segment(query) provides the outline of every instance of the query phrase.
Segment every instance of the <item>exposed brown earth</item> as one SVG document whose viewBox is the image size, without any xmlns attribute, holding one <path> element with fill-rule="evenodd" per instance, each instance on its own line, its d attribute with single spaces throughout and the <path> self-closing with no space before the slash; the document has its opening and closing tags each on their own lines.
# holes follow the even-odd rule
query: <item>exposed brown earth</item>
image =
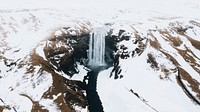
<svg viewBox="0 0 200 112">
<path fill-rule="evenodd" d="M 199 70 L 200 66 L 199 64 L 198 64 L 196 59 L 194 58 L 196 57 L 193 52 L 186 47 L 186 50 L 182 50 L 177 48 L 175 48 L 183 58 L 185 61 L 189 63 L 192 68 L 200 74 L 200 68 Z"/>
<path fill-rule="evenodd" d="M 160 79 L 170 79 L 168 77 L 170 74 L 170 70 L 166 68 L 162 67 L 161 70 L 164 74 L 164 76 L 163 78 L 160 74 Z"/>
<path fill-rule="evenodd" d="M 187 38 L 196 49 L 200 50 L 200 41 L 197 40 L 192 38 L 185 34 L 185 32 L 181 32 L 176 30 L 176 28 L 172 28 L 172 30 L 178 34 Z"/>
<path fill-rule="evenodd" d="M 172 63 L 177 66 L 181 65 L 178 63 L 178 62 L 173 56 L 166 52 L 162 50 L 160 50 Z"/>
<path fill-rule="evenodd" d="M 200 41 L 196 40 L 192 38 L 188 37 L 188 39 L 194 47 L 198 49 L 199 51 L 200 49 Z"/>
<path fill-rule="evenodd" d="M 169 31 L 166 30 L 168 29 L 163 29 L 165 30 L 158 30 L 161 35 L 162 35 L 164 40 L 169 41 L 173 46 L 177 47 L 181 45 L 183 43 L 179 37 L 175 37 L 171 35 Z"/>
<path fill-rule="evenodd" d="M 86 99 L 86 98 L 83 93 L 81 89 L 76 87 L 78 86 L 75 84 L 79 82 L 74 81 L 70 81 L 60 76 L 54 75 L 53 78 L 53 85 L 43 94 L 43 98 L 46 98 L 53 99 L 53 95 L 57 95 L 60 94 L 57 99 L 54 100 L 55 104 L 56 103 L 60 110 L 62 110 L 64 112 L 75 112 L 74 108 L 72 107 L 75 105 L 80 106 L 84 108 L 85 108 L 87 104 Z"/>
<path fill-rule="evenodd" d="M 169 79 L 169 75 L 173 73 L 176 73 L 177 71 L 177 69 L 175 68 L 166 68 L 166 67 L 161 65 L 159 62 L 154 61 L 153 60 L 154 64 L 152 64 L 157 66 L 157 70 L 160 69 L 161 69 L 161 73 L 162 71 L 164 76 L 160 75 L 160 79 L 167 79 L 168 80 Z M 180 65 L 176 59 L 168 53 L 161 49 L 159 49 L 160 52 L 164 54 L 167 58 L 168 59 L 175 65 Z"/>
<path fill-rule="evenodd" d="M 30 65 L 28 69 L 27 68 L 27 73 L 32 73 L 32 70 L 36 69 L 33 67 L 36 66 L 41 66 L 41 70 L 43 70 L 40 72 L 45 71 L 51 73 L 55 73 L 54 68 L 50 63 L 49 65 L 49 62 L 45 60 L 44 59 L 44 58 L 39 55 L 38 55 L 34 50 L 30 56 L 30 64 L 29 62 Z"/>
<path fill-rule="evenodd" d="M 200 59 L 185 45 L 185 49 L 187 50 L 183 50 L 176 48 L 179 47 L 182 43 L 183 45 L 183 43 L 179 37 L 174 37 L 169 33 L 172 33 L 172 31 L 175 33 L 179 34 L 177 35 L 185 36 L 192 44 L 195 48 L 199 49 L 200 43 L 200 42 L 191 38 L 184 34 L 184 32 L 179 31 L 179 33 L 176 29 L 175 31 L 175 28 L 171 28 L 169 32 L 167 29 L 162 30 L 158 30 L 161 35 L 164 37 L 161 37 L 165 40 L 170 42 L 174 49 L 176 49 L 181 55 L 185 60 L 185 61 L 189 63 L 193 69 L 199 73 L 200 73 L 199 66 L 200 68 L 200 66 L 196 61 L 194 58 Z M 154 47 L 154 48 L 158 50 L 161 49 L 159 42 L 154 39 L 155 40 L 150 39 L 150 45 Z M 155 38 L 152 33 L 151 32 L 151 36 L 154 38 Z M 193 55 L 190 55 L 191 54 Z"/>
<path fill-rule="evenodd" d="M 74 65 L 70 68 L 70 64 L 73 64 L 74 62 L 73 58 L 71 58 L 74 52 L 72 51 L 75 49 L 81 49 L 78 47 L 83 47 L 82 43 L 83 44 L 86 44 L 85 46 L 87 46 L 85 37 L 83 38 L 79 37 L 75 38 L 70 35 L 70 32 L 74 32 L 69 28 L 64 29 L 66 30 L 70 30 L 66 32 L 62 32 L 62 35 L 56 37 L 55 32 L 50 36 L 46 42 L 50 42 L 51 43 L 45 46 L 45 43 L 43 43 L 44 46 L 43 51 L 44 49 L 45 58 L 40 55 L 36 53 L 37 47 L 41 45 L 39 45 L 28 55 L 16 65 L 18 69 L 24 68 L 27 70 L 26 71 L 25 75 L 29 75 L 34 76 L 32 75 L 37 74 L 40 76 L 47 73 L 52 76 L 53 81 L 52 85 L 47 91 L 43 93 L 43 95 L 41 99 L 51 99 L 56 104 L 57 108 L 63 112 L 75 112 L 75 106 L 80 106 L 78 107 L 86 108 L 87 104 L 86 96 L 84 94 L 86 85 L 82 82 L 80 81 L 70 80 L 66 78 L 57 73 L 61 70 L 62 63 L 67 64 L 63 69 L 71 69 L 73 70 Z M 39 111 L 49 112 L 48 111 L 48 109 L 41 104 L 40 105 L 40 101 L 34 101 L 31 97 L 26 94 L 21 94 L 21 96 L 27 97 L 32 103 L 32 112 Z M 77 35 L 78 34 L 82 32 L 88 32 L 89 29 L 84 29 L 79 31 L 75 31 Z M 76 44 L 75 39 L 77 39 L 82 42 L 77 47 Z M 1 58 L 5 61 L 5 65 L 7 59 L 1 55 L 0 59 Z M 36 72 L 36 67 L 40 67 L 41 68 L 37 71 Z M 69 38 L 65 37 L 69 34 Z M 79 53 L 78 57 L 79 55 L 80 57 L 80 51 Z M 58 57 L 61 55 L 63 57 Z M 2 109 L 5 107 L 1 107 Z M 72 38 L 71 40 L 69 39 Z M 71 47 L 73 46 L 74 48 Z"/>
<path fill-rule="evenodd" d="M 51 74 L 53 78 L 53 85 L 43 94 L 42 98 L 47 99 L 53 99 L 54 94 L 56 97 L 59 93 L 61 95 L 56 99 L 54 101 L 62 112 L 73 112 L 75 111 L 73 107 L 73 105 L 81 106 L 81 107 L 85 108 L 87 104 L 85 95 L 83 94 L 83 90 L 78 86 L 82 84 L 82 83 L 78 81 L 75 81 L 69 80 L 63 77 L 56 73 L 55 72 L 53 68 L 49 63 L 49 62 L 45 60 L 40 56 L 37 54 L 33 52 L 31 56 L 31 59 L 32 65 L 36 66 L 40 65 L 41 67 L 42 72 L 43 70 Z M 30 71 L 34 68 L 33 67 L 29 67 L 32 68 L 27 70 Z M 63 95 L 66 94 L 66 97 Z M 40 108 L 40 106 L 35 106 L 38 107 Z M 39 108 L 35 108 L 33 109 L 37 109 Z"/>
<path fill-rule="evenodd" d="M 3 112 L 4 108 L 5 107 L 0 106 L 0 112 Z"/>
<path fill-rule="evenodd" d="M 158 50 L 162 48 L 158 41 L 157 40 L 156 38 L 155 40 L 149 39 L 150 45 L 156 49 Z"/>
<path fill-rule="evenodd" d="M 200 74 L 200 66 L 198 62 L 199 58 L 199 57 L 195 55 L 192 50 L 191 50 L 185 45 L 184 44 L 185 49 L 183 49 L 177 48 L 183 43 L 180 37 L 177 36 L 177 37 L 172 36 L 172 33 L 174 36 L 174 33 L 184 37 L 188 39 L 195 48 L 199 49 L 200 45 L 200 42 L 186 35 L 185 34 L 185 30 L 186 32 L 187 28 L 182 28 L 181 30 L 177 30 L 176 31 L 177 27 L 173 27 L 177 24 L 181 24 L 179 23 L 175 23 L 170 25 L 173 26 L 171 29 L 158 30 L 158 31 L 161 35 L 161 37 L 154 37 L 153 33 L 151 32 L 155 30 L 150 31 L 150 33 L 149 33 L 151 37 L 149 40 L 150 46 L 151 46 L 162 53 L 163 54 L 176 66 L 178 67 L 176 70 L 176 68 L 174 69 L 169 69 L 161 66 L 161 71 L 166 75 L 164 76 L 168 76 L 170 71 L 173 71 L 173 73 L 176 73 L 178 69 L 179 70 L 181 75 L 181 79 L 186 81 L 190 84 L 188 86 L 190 87 L 192 91 L 196 93 L 196 95 L 197 96 L 193 97 L 189 90 L 185 90 L 185 88 L 186 88 L 184 84 L 180 84 L 183 83 L 178 81 L 177 82 L 188 96 L 189 97 L 195 101 L 195 97 L 199 99 L 200 101 L 200 91 L 199 87 L 200 83 L 195 79 L 185 70 L 179 67 L 177 66 L 181 66 L 176 59 L 164 50 L 156 38 L 162 38 L 166 41 L 170 42 L 172 46 L 183 58 L 194 70 Z M 158 63 L 154 61 L 154 65 L 159 65 L 159 61 Z M 161 80 L 162 79 L 164 78 L 160 76 Z M 148 57 L 150 56 L 148 53 Z M 197 99 L 196 102 L 198 102 Z"/>
<path fill-rule="evenodd" d="M 197 62 L 197 60 L 200 60 L 198 56 L 194 55 L 196 54 L 194 53 L 185 45 L 184 46 L 186 50 L 182 50 L 178 48 L 175 46 L 174 49 L 176 49 L 186 62 L 188 62 L 192 68 L 200 74 L 200 66 Z M 183 33 L 183 31 L 179 31 L 175 30 L 178 28 L 174 27 L 176 28 L 172 28 L 173 31 L 178 34 L 185 37 L 186 38 L 190 41 L 193 46 L 194 47 L 199 50 L 200 50 L 200 41 L 194 39 L 190 37 L 185 34 L 185 30 Z M 174 42 L 173 39 L 172 42 Z"/>
<path fill-rule="evenodd" d="M 176 33 L 187 38 L 191 43 L 193 46 L 199 50 L 200 50 L 200 41 L 197 40 L 190 37 L 186 34 L 185 33 L 189 28 L 193 28 L 191 25 L 188 29 L 188 27 L 184 28 L 180 25 L 182 24 L 178 22 L 174 24 L 177 24 L 177 27 L 176 25 L 172 25 L 172 26 L 171 30 Z M 200 27 L 200 23 L 199 23 L 195 21 L 190 21 L 190 24 Z M 180 28 L 182 29 L 186 29 L 184 30 L 179 30 Z"/>
<path fill-rule="evenodd" d="M 200 103 L 198 99 L 200 99 L 198 97 L 196 98 L 190 91 L 189 89 L 188 91 L 188 89 L 185 85 L 182 80 L 183 78 L 182 79 L 182 74 L 187 73 L 185 70 L 180 67 L 177 67 L 178 71 L 178 75 L 176 77 L 177 82 L 181 88 L 182 88 L 184 93 L 196 104 L 200 105 Z"/>
<path fill-rule="evenodd" d="M 150 30 L 148 34 L 151 36 L 149 40 L 150 46 L 151 46 L 162 53 L 163 54 L 175 65 L 179 65 L 179 64 L 175 58 L 168 53 L 163 49 L 161 44 L 159 43 L 157 39 L 157 38 L 159 38 L 154 36 L 153 33 L 154 32 L 158 31 L 157 30 Z M 160 79 L 169 79 L 169 75 L 172 73 L 174 73 L 178 71 L 174 68 L 167 68 L 154 61 L 153 60 L 155 66 L 156 64 L 157 66 L 158 67 L 156 68 L 161 69 L 162 73 L 163 71 L 164 77 L 160 75 Z M 182 42 L 177 38 L 175 40 L 176 42 L 172 43 L 173 45 L 178 46 L 180 45 L 178 44 Z M 159 30 L 160 33 L 162 34 L 166 34 L 168 33 L 167 30 Z M 161 37 L 159 37 L 160 38 L 162 38 L 166 40 L 167 41 L 175 41 L 173 40 L 175 39 L 168 39 Z M 147 56 L 149 57 L 150 55 L 148 54 Z M 159 64 L 159 68 L 158 66 Z"/>
<path fill-rule="evenodd" d="M 194 92 L 198 95 L 195 96 L 200 100 L 200 91 L 199 87 L 200 83 L 198 81 L 191 77 L 191 76 L 188 72 L 183 69 L 179 67 L 178 69 L 179 69 L 181 75 L 183 80 L 188 81 L 186 82 L 190 84 L 188 85 L 192 90 Z"/>
<path fill-rule="evenodd" d="M 0 112 L 3 112 L 4 109 L 9 110 L 11 110 L 11 106 L 7 105 L 1 105 L 0 108 Z M 0 101 L 4 103 L 2 99 L 0 97 Z M 13 108 L 14 110 L 16 109 L 14 108 Z"/>
<path fill-rule="evenodd" d="M 21 96 L 27 97 L 32 103 L 33 104 L 32 107 L 31 112 L 40 112 L 38 111 L 45 112 L 50 112 L 46 109 L 44 109 L 44 106 L 40 105 L 38 101 L 34 101 L 30 98 L 32 97 L 29 97 L 29 96 L 25 94 L 21 94 Z"/>
<path fill-rule="evenodd" d="M 177 47 L 181 45 L 183 43 L 179 37 L 168 37 L 169 41 L 173 44 L 173 46 Z"/>
<path fill-rule="evenodd" d="M 37 72 L 42 75 L 43 71 L 45 71 L 49 73 L 50 76 L 51 74 L 53 78 L 54 77 L 59 76 L 59 75 L 55 73 L 53 68 L 55 68 L 49 64 L 48 61 L 44 60 L 43 57 L 42 57 L 35 53 L 35 51 L 33 51 L 33 53 L 29 56 L 31 56 L 30 58 L 30 62 L 26 62 L 20 63 L 20 68 L 23 67 L 25 66 L 23 65 L 29 65 L 29 68 L 28 66 L 26 74 L 28 75 L 33 73 L 35 69 L 35 66 L 41 66 L 41 69 Z M 31 112 L 41 111 L 48 112 L 48 110 L 43 107 L 39 102 L 40 101 L 33 101 L 29 96 L 25 94 L 21 94 L 21 95 L 26 97 L 31 100 L 32 104 L 33 103 Z M 66 108 L 62 111 L 65 112 L 64 110 L 66 110 L 70 112 L 73 110 L 63 101 L 63 102 L 60 103 L 66 104 L 65 107 Z M 63 95 L 64 91 L 63 93 L 62 89 L 59 88 L 57 90 L 58 93 L 57 94 L 53 93 L 50 95 L 48 95 L 52 97 L 49 99 L 52 99 L 54 94 L 55 95 L 56 95 L 61 92 Z M 54 86 L 53 84 L 51 88 L 48 89 L 54 88 L 58 88 Z M 43 94 L 43 98 L 47 98 L 46 99 L 49 97 L 44 97 L 44 96 Z M 43 93 L 46 94 L 47 94 L 47 92 Z M 24 64 L 22 63 L 26 63 L 27 64 Z M 48 92 L 51 93 L 51 92 L 52 91 Z M 60 107 L 59 104 L 58 107 Z M 58 87 L 60 87 L 59 85 Z M 61 107 L 60 109 L 62 109 Z M 67 87 L 66 88 L 67 90 Z"/>
<path fill-rule="evenodd" d="M 61 56 L 60 59 L 61 63 L 67 62 L 66 61 L 68 56 L 71 56 L 70 51 L 71 53 L 70 49 L 67 49 L 62 46 L 56 49 L 49 49 L 51 47 L 47 47 L 43 49 L 47 51 L 49 51 L 44 53 L 46 57 L 43 57 L 36 53 L 37 48 L 33 50 L 33 51 L 17 64 L 14 60 L 10 59 L 8 59 L 2 55 L 8 50 L 6 49 L 2 51 L 0 55 L 0 60 L 2 60 L 6 66 L 11 67 L 13 62 L 18 69 L 25 68 L 26 70 L 25 76 L 26 75 L 32 75 L 36 74 L 43 75 L 43 73 L 47 73 L 52 76 L 53 82 L 52 86 L 45 92 L 44 91 L 42 98 L 40 99 L 51 99 L 56 104 L 57 108 L 63 112 L 75 112 L 75 106 L 80 106 L 78 107 L 86 108 L 87 104 L 86 96 L 84 94 L 85 90 L 85 86 L 83 82 L 80 81 L 70 80 L 56 73 L 57 72 L 59 71 L 59 65 L 56 65 L 56 59 L 55 61 L 49 58 L 48 57 L 50 55 L 55 56 L 53 55 L 65 53 L 63 54 L 65 54 L 62 61 Z M 48 112 L 49 110 L 45 108 L 41 103 L 40 105 L 40 101 L 34 101 L 31 97 L 26 94 L 20 94 L 20 95 L 28 98 L 32 103 L 32 107 L 31 111 L 34 112 L 42 111 L 43 112 Z M 62 41 L 63 39 L 66 35 L 62 35 L 56 38 L 61 40 L 56 40 L 55 40 L 53 44 L 50 44 L 55 48 L 59 41 Z M 0 106 L 0 112 L 7 108 L 8 107 Z M 87 33 L 89 29 L 84 29 L 76 33 L 79 33 L 87 30 Z M 34 71 L 36 70 L 36 66 L 38 67 L 39 65 L 40 69 L 38 71 Z M 3 46 L 0 46 L 1 48 L 5 48 L 6 45 L 0 44 Z M 62 43 L 65 43 L 66 46 L 68 40 L 65 39 L 66 40 Z M 55 39 L 55 35 L 53 37 L 49 39 Z M 50 53 L 49 55 L 45 54 Z M 18 61 L 20 60 L 15 60 Z"/>
<path fill-rule="evenodd" d="M 11 107 L 9 106 L 0 106 L 0 112 L 3 112 L 5 110 L 11 110 Z M 13 108 L 14 110 L 16 109 L 14 108 Z"/>
<path fill-rule="evenodd" d="M 158 64 L 156 61 L 155 57 L 150 53 L 148 53 L 147 56 L 148 56 L 148 60 L 151 64 L 151 67 L 155 69 L 159 69 Z"/>
</svg>

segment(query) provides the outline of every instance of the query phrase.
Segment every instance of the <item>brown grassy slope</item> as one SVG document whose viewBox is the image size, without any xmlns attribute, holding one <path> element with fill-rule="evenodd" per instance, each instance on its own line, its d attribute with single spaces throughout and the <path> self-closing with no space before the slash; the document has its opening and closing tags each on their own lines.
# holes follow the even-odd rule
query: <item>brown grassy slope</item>
<svg viewBox="0 0 200 112">
<path fill-rule="evenodd" d="M 180 72 L 181 75 L 183 80 L 188 81 L 186 82 L 190 84 L 188 85 L 192 90 L 194 92 L 198 95 L 195 96 L 200 100 L 200 91 L 199 87 L 200 83 L 198 81 L 191 77 L 191 75 L 185 70 L 181 68 L 179 68 Z"/>
<path fill-rule="evenodd" d="M 25 94 L 19 94 L 22 96 L 26 97 L 31 101 L 33 105 L 32 106 L 31 112 L 40 112 L 38 111 L 45 112 L 50 112 L 46 109 L 44 109 L 44 106 L 40 105 L 38 101 L 34 101 L 31 99 L 32 98 Z"/>
<path fill-rule="evenodd" d="M 162 38 L 166 41 L 172 44 L 170 44 L 183 58 L 196 72 L 200 73 L 200 69 L 199 71 L 200 66 L 198 63 L 199 57 L 195 55 L 195 53 L 186 46 L 188 45 L 184 45 L 185 49 L 184 50 L 179 48 L 178 47 L 182 44 L 184 44 L 180 37 L 179 36 L 175 37 L 171 35 L 175 35 L 173 34 L 179 35 L 186 38 L 191 42 L 194 47 L 199 49 L 200 46 L 199 41 L 193 39 L 185 35 L 183 34 L 185 33 L 180 33 L 172 29 L 166 30 L 168 29 L 161 30 L 163 29 L 157 31 L 159 32 L 161 36 L 159 37 L 155 37 L 153 34 L 153 32 L 156 32 L 157 30 L 150 31 L 149 33 L 151 37 L 149 40 L 150 46 L 151 46 L 162 53 L 163 54 L 176 66 L 181 66 L 177 60 L 171 55 L 166 51 L 164 49 L 166 48 L 162 48 L 162 46 L 157 39 L 158 38 Z M 196 93 L 196 97 L 200 100 L 200 91 L 199 87 L 200 83 L 191 76 L 186 70 L 182 69 L 180 69 L 182 80 L 184 80 L 188 82 L 189 84 L 189 89 L 190 87 L 192 91 Z M 164 67 L 165 68 L 161 68 L 162 72 L 166 75 L 168 75 L 169 71 L 168 69 Z M 160 66 L 160 64 L 158 61 L 155 65 Z M 176 69 L 172 70 L 174 73 L 177 72 L 177 69 L 175 70 Z M 185 91 L 183 87 L 179 84 L 183 90 L 184 91 Z M 161 79 L 163 78 L 162 76 Z M 179 83 L 178 81 L 177 83 Z M 190 97 L 189 95 L 188 97 Z"/>
<path fill-rule="evenodd" d="M 192 38 L 188 37 L 188 39 L 194 47 L 198 49 L 199 51 L 200 49 L 200 41 L 196 40 Z"/>
<path fill-rule="evenodd" d="M 71 104 L 72 103 L 74 104 L 82 107 L 85 108 L 87 104 L 85 95 L 83 94 L 82 89 L 78 87 L 78 84 L 82 84 L 81 82 L 77 81 L 71 81 L 63 77 L 56 73 L 55 72 L 53 66 L 50 65 L 48 61 L 44 60 L 43 57 L 40 56 L 34 52 L 31 55 L 31 61 L 33 66 L 41 66 L 41 72 L 44 71 L 48 72 L 51 76 L 52 74 L 53 82 L 53 83 L 51 87 L 43 94 L 42 98 L 47 99 L 53 99 L 54 94 L 55 96 L 61 93 L 61 95 L 56 99 L 54 101 L 62 112 L 75 112 L 75 111 Z M 65 99 L 64 94 L 66 94 L 71 97 L 66 98 Z M 32 68 L 31 66 L 30 68 Z M 35 109 L 37 109 L 36 107 Z"/>
<path fill-rule="evenodd" d="M 4 108 L 3 106 L 0 106 L 0 112 L 3 112 Z"/>
</svg>

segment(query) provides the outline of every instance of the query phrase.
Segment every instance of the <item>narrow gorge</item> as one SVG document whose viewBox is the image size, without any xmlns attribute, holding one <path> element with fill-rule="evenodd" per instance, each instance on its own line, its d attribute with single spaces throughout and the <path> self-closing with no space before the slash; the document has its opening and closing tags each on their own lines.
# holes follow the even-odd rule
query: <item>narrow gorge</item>
<svg viewBox="0 0 200 112">
<path fill-rule="evenodd" d="M 105 57 L 105 38 L 106 32 L 103 30 L 99 28 L 98 29 L 96 28 L 90 35 L 89 44 L 88 61 L 88 65 L 90 69 L 90 70 L 84 78 L 83 82 L 86 83 L 86 79 L 88 83 L 85 85 L 87 85 L 86 89 L 88 105 L 89 112 L 104 112 L 103 109 L 102 103 L 98 94 L 97 89 L 97 82 L 98 74 L 105 66 L 106 68 Z"/>
</svg>

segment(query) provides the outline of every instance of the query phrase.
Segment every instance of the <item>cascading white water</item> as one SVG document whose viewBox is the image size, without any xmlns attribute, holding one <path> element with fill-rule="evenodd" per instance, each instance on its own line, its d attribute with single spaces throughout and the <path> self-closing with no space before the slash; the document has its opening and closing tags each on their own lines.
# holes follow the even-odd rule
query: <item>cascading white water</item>
<svg viewBox="0 0 200 112">
<path fill-rule="evenodd" d="M 88 65 L 91 66 L 104 66 L 105 64 L 105 33 L 106 35 L 105 30 L 100 29 L 102 28 L 97 28 L 95 29 L 94 29 L 92 33 L 90 35 L 89 46 L 89 50 L 88 55 L 89 61 Z"/>
</svg>

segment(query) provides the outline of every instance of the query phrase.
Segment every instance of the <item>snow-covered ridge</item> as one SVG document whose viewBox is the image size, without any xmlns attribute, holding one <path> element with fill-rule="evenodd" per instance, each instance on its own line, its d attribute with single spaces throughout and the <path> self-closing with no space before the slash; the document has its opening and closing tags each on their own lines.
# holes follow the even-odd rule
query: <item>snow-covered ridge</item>
<svg viewBox="0 0 200 112">
<path fill-rule="evenodd" d="M 135 32 L 128 38 L 131 40 L 123 40 L 117 44 L 124 47 L 119 47 L 116 53 L 119 55 L 118 62 L 114 64 L 114 68 L 109 69 L 104 71 L 99 75 L 98 86 L 98 90 L 106 111 L 126 111 L 130 111 L 135 109 L 138 111 L 162 111 L 166 112 L 175 111 L 198 111 L 200 98 L 199 99 L 200 88 L 199 90 L 200 82 L 200 70 L 199 46 L 200 42 L 199 39 L 200 32 L 199 21 L 181 21 L 179 18 L 175 21 L 171 21 L 159 23 L 155 23 L 155 27 L 153 27 L 145 31 L 145 30 L 140 31 L 139 27 L 140 28 L 144 27 L 143 24 L 137 25 L 132 26 Z M 112 81 L 109 76 L 109 74 L 114 72 L 110 77 L 116 79 L 116 81 Z M 138 102 L 136 104 L 135 102 L 137 98 Z M 124 34 L 128 34 L 125 31 Z M 139 47 L 142 45 L 144 47 Z M 117 98 L 119 102 L 116 101 Z M 103 85 L 107 85 L 106 87 Z M 107 91 L 106 93 L 103 91 Z"/>
<path fill-rule="evenodd" d="M 52 45 L 49 40 L 53 38 L 60 37 L 62 36 L 59 34 L 65 33 L 65 35 L 70 35 L 74 36 L 79 35 L 83 33 L 87 33 L 89 29 L 86 29 L 87 23 L 84 22 L 71 25 L 65 25 L 70 28 L 64 28 L 68 30 L 57 31 L 59 25 L 54 23 L 57 18 L 50 17 L 56 13 L 49 11 L 37 11 L 33 11 L 27 10 L 29 11 L 6 12 L 2 12 L 0 16 L 1 20 L 0 27 L 1 25 L 1 33 L 0 37 L 1 41 L 0 48 L 0 67 L 1 65 L 0 74 L 0 86 L 1 90 L 0 99 L 0 110 L 3 111 L 52 111 L 52 112 L 59 111 L 73 111 L 76 107 L 76 110 L 82 110 L 82 108 L 86 106 L 85 97 L 81 89 L 75 89 L 80 81 L 75 81 L 66 79 L 60 75 L 64 73 L 57 72 L 55 68 L 48 61 L 45 56 L 45 52 L 44 51 L 45 45 Z M 64 47 L 59 42 L 55 44 L 57 48 Z M 65 45 L 65 46 L 70 53 L 69 46 Z M 51 20 L 47 21 L 46 22 L 47 18 L 54 18 Z M 43 12 L 47 16 L 41 16 Z M 80 98 L 73 98 L 78 95 Z"/>
</svg>

